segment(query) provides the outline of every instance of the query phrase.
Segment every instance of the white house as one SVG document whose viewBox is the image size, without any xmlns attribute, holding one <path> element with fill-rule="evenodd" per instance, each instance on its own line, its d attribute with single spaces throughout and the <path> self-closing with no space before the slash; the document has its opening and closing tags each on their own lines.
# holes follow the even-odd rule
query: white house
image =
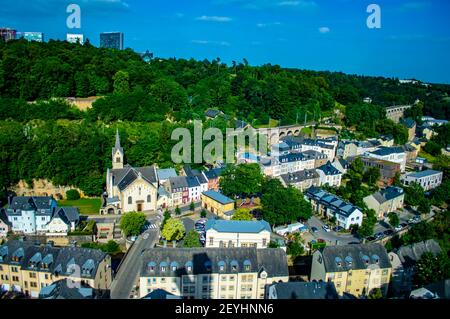
<svg viewBox="0 0 450 319">
<path fill-rule="evenodd" d="M 406 153 L 402 147 L 380 147 L 376 150 L 371 152 L 365 152 L 364 155 L 365 156 L 369 157 L 388 161 L 400 164 L 401 173 L 402 172 L 404 172 L 406 168 L 406 164 L 407 158 Z"/>
<path fill-rule="evenodd" d="M 63 207 L 61 208 L 57 208 L 50 222 L 47 224 L 46 229 L 47 235 L 53 235 L 51 236 L 59 235 L 63 235 L 61 236 L 67 235 L 70 231 L 74 231 L 76 227 L 79 222 L 79 214 L 77 209 L 73 207 Z"/>
<path fill-rule="evenodd" d="M 316 187 L 312 187 L 305 192 L 305 197 L 312 205 L 313 210 L 321 214 L 322 216 L 330 218 L 334 217 L 336 220 L 336 224 L 346 229 L 349 229 L 351 225 L 355 225 L 362 226 L 363 214 L 360 208 L 334 195 Z"/>
<path fill-rule="evenodd" d="M 26 196 L 22 197 L 16 196 L 18 197 L 11 197 L 7 200 L 9 204 L 6 213 L 9 223 L 11 223 L 11 231 L 27 234 L 32 234 L 38 232 L 46 232 L 46 225 L 50 222 L 57 204 L 53 198 L 49 197 L 30 197 Z"/>
<path fill-rule="evenodd" d="M 401 180 L 404 185 L 409 186 L 413 183 L 417 183 L 426 191 L 433 189 L 441 185 L 443 176 L 443 172 L 434 170 L 424 170 L 426 171 L 414 172 L 408 173 L 402 176 L 401 175 Z"/>
<path fill-rule="evenodd" d="M 343 173 L 333 166 L 329 160 L 326 164 L 317 168 L 317 173 L 319 174 L 320 178 L 320 185 L 326 185 L 339 187 L 341 185 L 341 181 Z"/>
<path fill-rule="evenodd" d="M 206 240 L 205 247 L 209 248 L 216 247 L 222 248 L 229 247 L 227 248 L 240 247 L 244 248 L 246 247 L 267 248 L 270 242 L 271 226 L 265 221 L 244 221 L 220 220 L 210 219 L 206 224 Z"/>
</svg>

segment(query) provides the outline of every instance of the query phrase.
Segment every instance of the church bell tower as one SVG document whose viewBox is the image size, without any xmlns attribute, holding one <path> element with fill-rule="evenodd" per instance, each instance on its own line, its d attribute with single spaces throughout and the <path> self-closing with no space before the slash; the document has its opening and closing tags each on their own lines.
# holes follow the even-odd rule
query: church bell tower
<svg viewBox="0 0 450 319">
<path fill-rule="evenodd" d="M 115 169 L 122 169 L 124 166 L 124 153 L 123 149 L 120 144 L 120 138 L 119 133 L 117 128 L 116 135 L 115 145 L 112 149 L 112 168 Z"/>
</svg>

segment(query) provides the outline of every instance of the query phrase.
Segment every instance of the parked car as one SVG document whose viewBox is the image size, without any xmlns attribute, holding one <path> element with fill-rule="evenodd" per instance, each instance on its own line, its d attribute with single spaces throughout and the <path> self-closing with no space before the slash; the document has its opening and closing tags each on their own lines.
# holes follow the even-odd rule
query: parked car
<svg viewBox="0 0 450 319">
<path fill-rule="evenodd" d="M 403 229 L 403 227 L 401 225 L 401 224 L 397 226 L 393 229 L 398 232 L 399 231 Z"/>
<path fill-rule="evenodd" d="M 207 219 L 204 218 L 199 220 L 195 223 L 198 224 L 204 224 L 202 225 L 206 224 L 207 220 Z"/>
<path fill-rule="evenodd" d="M 331 230 L 329 226 L 325 225 L 322 226 L 322 227 L 326 232 L 330 232 Z"/>
<path fill-rule="evenodd" d="M 374 235 L 376 239 L 379 239 L 383 237 L 384 236 L 382 232 L 379 232 Z"/>
<path fill-rule="evenodd" d="M 403 223 L 402 223 L 399 225 L 403 228 L 402 229 L 407 227 L 409 225 L 405 222 Z"/>
<path fill-rule="evenodd" d="M 342 226 L 336 226 L 332 229 L 336 232 L 338 232 L 344 229 Z"/>
<path fill-rule="evenodd" d="M 377 239 L 375 236 L 370 236 L 365 239 L 370 242 L 371 241 L 373 241 Z"/>
<path fill-rule="evenodd" d="M 414 223 L 420 223 L 421 221 L 421 217 L 419 216 L 415 216 L 413 219 Z"/>
<path fill-rule="evenodd" d="M 325 243 L 325 240 L 320 238 L 318 238 L 317 241 L 319 243 Z"/>
<path fill-rule="evenodd" d="M 315 233 L 318 232 L 318 228 L 316 227 L 311 227 L 311 232 Z"/>
<path fill-rule="evenodd" d="M 383 232 L 383 233 L 385 236 L 389 236 L 393 234 L 395 232 L 391 229 L 389 229 Z"/>
</svg>

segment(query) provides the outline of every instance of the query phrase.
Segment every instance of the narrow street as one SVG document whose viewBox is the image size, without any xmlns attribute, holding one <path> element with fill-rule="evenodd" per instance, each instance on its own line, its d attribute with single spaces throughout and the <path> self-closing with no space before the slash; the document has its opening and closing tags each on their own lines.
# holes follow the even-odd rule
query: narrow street
<svg viewBox="0 0 450 319">
<path fill-rule="evenodd" d="M 159 239 L 159 227 L 156 229 L 150 229 L 146 231 L 137 238 L 135 242 L 126 255 L 111 285 L 111 299 L 128 299 L 132 291 L 138 280 L 141 263 L 140 257 L 143 250 L 150 248 L 153 248 Z"/>
</svg>

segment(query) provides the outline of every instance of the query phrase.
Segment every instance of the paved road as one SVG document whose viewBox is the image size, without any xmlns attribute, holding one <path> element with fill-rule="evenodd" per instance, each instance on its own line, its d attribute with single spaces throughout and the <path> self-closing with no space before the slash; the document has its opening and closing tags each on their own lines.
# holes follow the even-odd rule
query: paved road
<svg viewBox="0 0 450 319">
<path fill-rule="evenodd" d="M 144 249 L 153 248 L 159 239 L 159 227 L 155 229 L 149 229 L 139 236 L 127 254 L 114 279 L 111 286 L 111 299 L 128 299 L 133 288 L 137 283 L 141 264 L 140 259 L 141 254 Z"/>
<path fill-rule="evenodd" d="M 359 242 L 360 240 L 356 237 L 350 234 L 339 234 L 331 230 L 330 232 L 327 232 L 321 227 L 325 224 L 315 216 L 313 216 L 308 220 L 307 225 L 310 227 L 308 228 L 315 227 L 319 230 L 316 233 L 312 233 L 312 236 L 317 239 L 319 238 L 323 239 L 332 245 L 336 245 L 337 242 L 340 245 L 345 245 L 351 242 Z"/>
</svg>

